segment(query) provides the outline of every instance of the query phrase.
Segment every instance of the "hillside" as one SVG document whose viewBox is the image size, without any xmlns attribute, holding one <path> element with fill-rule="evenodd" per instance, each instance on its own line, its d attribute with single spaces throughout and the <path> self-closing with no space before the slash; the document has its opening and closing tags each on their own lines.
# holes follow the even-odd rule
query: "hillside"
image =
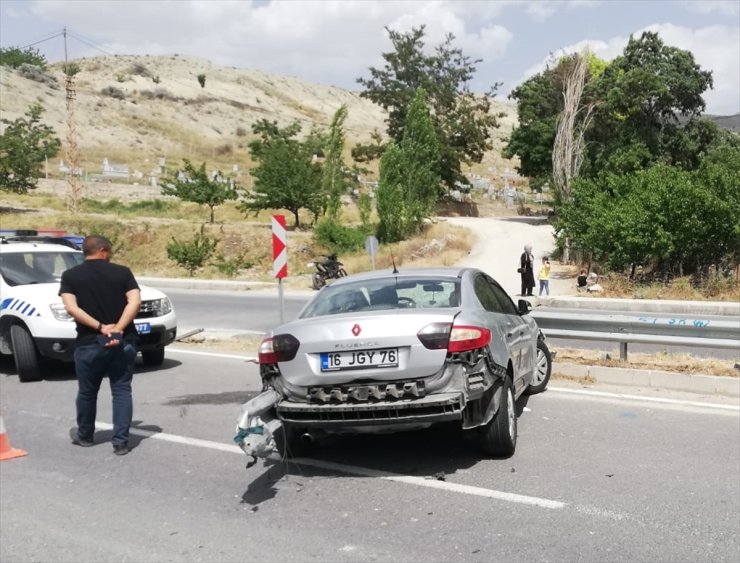
<svg viewBox="0 0 740 563">
<path fill-rule="evenodd" d="M 218 66 L 201 59 L 174 55 L 98 57 L 76 60 L 81 70 L 76 79 L 75 113 L 82 168 L 89 174 L 100 174 L 104 157 L 112 163 L 128 164 L 131 171 L 138 170 L 147 175 L 164 155 L 169 164 L 176 164 L 184 157 L 229 169 L 236 163 L 242 170 L 250 165 L 246 144 L 251 137 L 251 125 L 259 119 L 276 120 L 281 126 L 299 120 L 305 134 L 314 125 L 328 127 L 334 112 L 344 103 L 349 108 L 346 129 L 348 150 L 359 141 L 368 141 L 374 129 L 384 132 L 385 112 L 357 93 L 262 71 Z M 60 63 L 51 66 L 46 76 L 29 78 L 18 71 L 4 67 L 0 68 L 0 117 L 13 119 L 23 114 L 31 103 L 37 100 L 45 107 L 44 119 L 64 139 L 67 132 L 64 81 Z M 504 114 L 494 142 L 495 148 L 475 172 L 486 173 L 489 167 L 512 168 L 513 162 L 500 160 L 499 151 L 516 120 L 515 106 L 497 100 L 492 111 Z M 50 176 L 58 175 L 58 161 L 49 165 Z M 205 87 L 201 88 L 197 76 L 205 74 Z"/>
</svg>

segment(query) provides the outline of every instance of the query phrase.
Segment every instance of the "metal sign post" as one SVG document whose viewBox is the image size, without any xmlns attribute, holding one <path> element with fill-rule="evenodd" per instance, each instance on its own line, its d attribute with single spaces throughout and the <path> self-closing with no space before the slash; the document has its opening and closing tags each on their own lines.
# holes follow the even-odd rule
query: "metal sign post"
<svg viewBox="0 0 740 563">
<path fill-rule="evenodd" d="M 284 324 L 284 299 L 282 279 L 287 276 L 287 234 L 285 217 L 282 215 L 273 215 L 272 220 L 273 267 L 274 277 L 278 278 L 278 284 L 280 308 L 280 324 Z"/>
<path fill-rule="evenodd" d="M 375 270 L 375 258 L 379 246 L 379 242 L 376 237 L 371 235 L 366 238 L 365 245 L 365 249 L 371 257 L 372 266 L 372 270 Z"/>
</svg>

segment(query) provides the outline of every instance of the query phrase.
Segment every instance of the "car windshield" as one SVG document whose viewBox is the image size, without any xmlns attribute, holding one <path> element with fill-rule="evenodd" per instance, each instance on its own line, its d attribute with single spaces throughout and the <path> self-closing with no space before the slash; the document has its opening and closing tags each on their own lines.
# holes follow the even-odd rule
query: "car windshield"
<svg viewBox="0 0 740 563">
<path fill-rule="evenodd" d="M 309 318 L 350 312 L 403 309 L 420 309 L 455 307 L 460 306 L 458 278 L 402 277 L 389 277 L 387 278 L 375 278 L 328 286 L 313 300 L 301 314 L 301 318 Z"/>
<path fill-rule="evenodd" d="M 5 282 L 10 286 L 14 286 L 41 283 L 52 283 L 60 281 L 62 272 L 82 262 L 83 258 L 82 252 L 60 252 L 56 251 L 40 252 L 6 252 L 0 253 L 0 274 Z"/>
</svg>

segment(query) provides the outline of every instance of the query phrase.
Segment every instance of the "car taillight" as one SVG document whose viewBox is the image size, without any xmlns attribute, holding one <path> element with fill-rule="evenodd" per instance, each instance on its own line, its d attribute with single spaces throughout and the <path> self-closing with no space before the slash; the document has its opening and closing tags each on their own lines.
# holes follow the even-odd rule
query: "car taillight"
<svg viewBox="0 0 740 563">
<path fill-rule="evenodd" d="M 481 348 L 487 345 L 491 342 L 491 334 L 490 330 L 482 327 L 470 326 L 456 326 L 452 327 L 450 334 L 448 347 L 448 352 L 453 353 L 458 353 Z"/>
<path fill-rule="evenodd" d="M 450 338 L 450 331 L 452 327 L 452 323 L 435 322 L 426 326 L 417 333 L 417 336 L 424 346 L 429 349 L 446 349 Z"/>
<path fill-rule="evenodd" d="M 301 343 L 293 336 L 289 334 L 281 334 L 271 337 L 265 338 L 260 345 L 258 353 L 258 360 L 260 364 L 277 364 L 275 363 L 290 361 L 294 359 Z"/>
</svg>

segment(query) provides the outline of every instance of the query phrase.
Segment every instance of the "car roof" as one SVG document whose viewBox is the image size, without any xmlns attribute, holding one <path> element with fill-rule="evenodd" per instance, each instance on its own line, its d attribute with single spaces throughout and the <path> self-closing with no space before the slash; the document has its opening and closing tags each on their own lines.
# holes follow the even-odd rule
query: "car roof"
<svg viewBox="0 0 740 563">
<path fill-rule="evenodd" d="M 393 277 L 433 277 L 456 278 L 462 278 L 466 272 L 474 272 L 479 270 L 474 268 L 464 267 L 428 267 L 424 268 L 397 268 L 396 274 L 389 268 L 355 274 L 335 280 L 331 285 L 341 285 L 345 283 L 350 283 L 362 280 L 379 279 Z"/>
<path fill-rule="evenodd" d="M 59 252 L 80 253 L 81 251 L 66 245 L 45 242 L 41 241 L 33 242 L 7 241 L 3 241 L 0 245 L 0 253 L 16 253 L 39 252 Z"/>
</svg>

